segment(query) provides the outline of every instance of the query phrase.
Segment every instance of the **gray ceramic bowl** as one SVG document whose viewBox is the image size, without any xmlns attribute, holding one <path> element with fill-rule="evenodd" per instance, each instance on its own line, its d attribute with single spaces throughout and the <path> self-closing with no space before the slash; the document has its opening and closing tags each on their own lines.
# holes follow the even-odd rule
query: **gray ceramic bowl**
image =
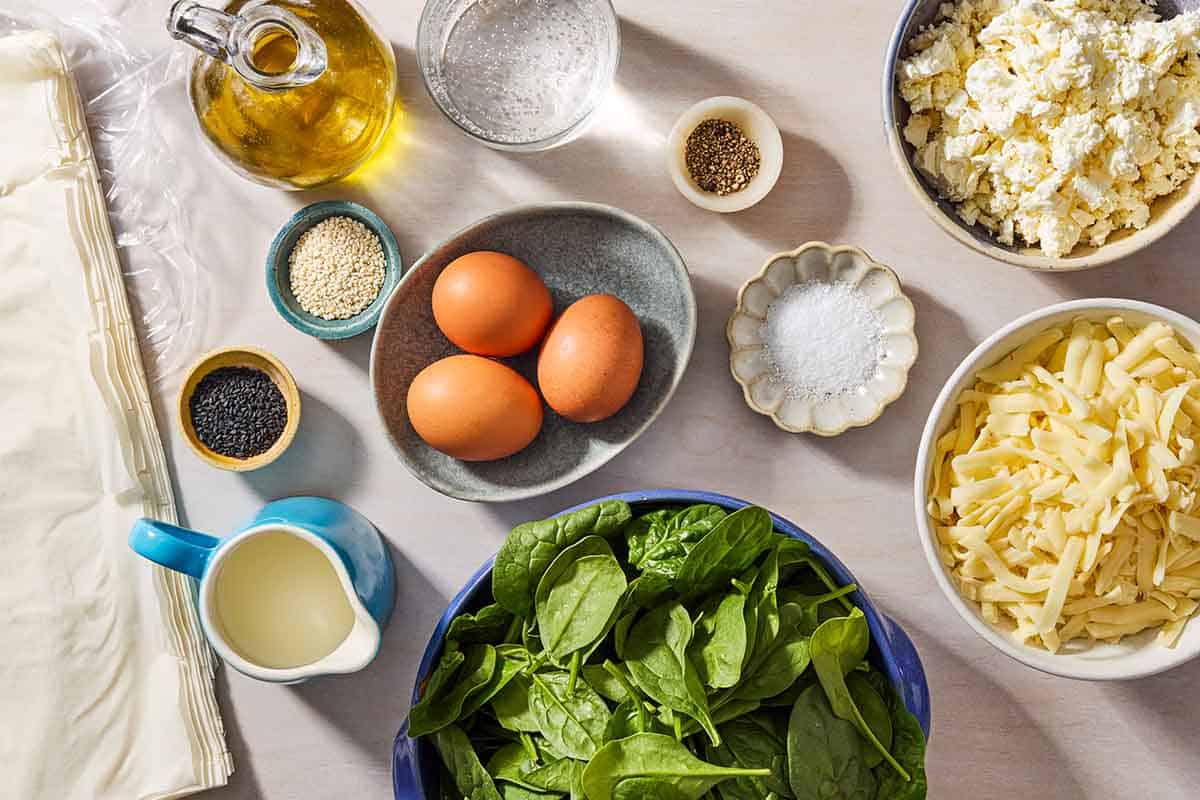
<svg viewBox="0 0 1200 800">
<path fill-rule="evenodd" d="M 416 262 L 389 298 L 377 327 L 371 355 L 371 378 L 379 415 L 405 466 L 424 483 L 447 495 L 473 501 L 509 501 L 540 495 L 571 483 L 597 469 L 634 441 L 653 421 L 669 401 L 689 361 L 696 333 L 696 307 L 690 279 L 680 254 L 661 232 L 633 215 L 611 207 L 585 203 L 553 203 L 520 207 L 485 218 L 453 235 Z M 556 315 L 581 296 L 596 293 L 611 293 L 627 303 L 640 320 L 645 344 L 645 361 L 640 383 L 628 405 L 610 419 L 588 425 L 569 422 L 547 409 L 541 433 L 528 448 L 508 458 L 490 462 L 463 462 L 428 447 L 414 432 L 405 409 L 408 387 L 417 373 L 431 362 L 459 351 L 441 334 L 432 315 L 431 300 L 433 286 L 442 269 L 453 260 L 475 250 L 496 250 L 519 258 L 540 274 L 553 296 Z M 536 353 L 504 361 L 535 383 Z"/>
<path fill-rule="evenodd" d="M 1200 180 L 1192 178 L 1172 194 L 1160 198 L 1152 204 L 1149 224 L 1144 229 L 1115 231 L 1100 248 L 1079 244 L 1067 257 L 1052 258 L 1045 255 L 1037 248 L 1003 245 L 981 225 L 968 226 L 958 215 L 952 204 L 940 198 L 937 191 L 912 164 L 912 149 L 902 135 L 909 116 L 908 106 L 899 93 L 896 81 L 897 66 L 908 54 L 908 42 L 919 30 L 933 23 L 944 0 L 906 0 L 885 57 L 882 90 L 883 119 L 889 150 L 905 184 L 931 219 L 955 239 L 980 253 L 1010 264 L 1035 270 L 1068 271 L 1092 268 L 1129 256 L 1163 236 L 1188 215 L 1200 201 Z M 1171 18 L 1182 12 L 1200 9 L 1200 0 L 1157 0 L 1156 9 L 1162 18 Z"/>
</svg>

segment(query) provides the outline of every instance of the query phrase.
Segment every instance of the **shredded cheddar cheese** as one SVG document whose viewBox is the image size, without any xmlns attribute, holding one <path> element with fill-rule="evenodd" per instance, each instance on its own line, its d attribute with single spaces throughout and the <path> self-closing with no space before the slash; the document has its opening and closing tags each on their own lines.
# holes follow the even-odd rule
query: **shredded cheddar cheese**
<svg viewBox="0 0 1200 800">
<path fill-rule="evenodd" d="M 1200 434 L 1200 360 L 1168 325 L 1155 321 L 1139 329 L 1115 317 L 1101 324 L 1078 318 L 1066 327 L 1041 332 L 994 365 L 978 372 L 976 385 L 960 394 L 955 420 L 937 442 L 927 508 L 936 529 L 941 560 L 961 595 L 979 605 L 984 618 L 1026 642 L 1056 652 L 1098 640 L 1112 642 L 1157 627 L 1159 643 L 1173 647 L 1200 603 L 1200 457 L 1195 440 Z"/>
</svg>

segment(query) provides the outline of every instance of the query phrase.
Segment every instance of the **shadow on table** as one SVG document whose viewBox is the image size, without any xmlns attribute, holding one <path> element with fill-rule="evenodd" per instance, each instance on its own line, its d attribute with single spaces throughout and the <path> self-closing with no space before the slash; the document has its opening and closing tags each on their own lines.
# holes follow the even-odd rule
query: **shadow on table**
<svg viewBox="0 0 1200 800">
<path fill-rule="evenodd" d="M 380 653 L 364 671 L 350 675 L 325 678 L 291 687 L 291 691 L 340 730 L 364 753 L 390 771 L 391 745 L 397 730 L 408 711 L 417 668 L 430 631 L 419 628 L 417 621 L 437 620 L 450 600 L 401 551 L 389 542 L 388 546 L 396 569 L 397 591 L 395 611 L 388 628 L 384 631 Z"/>
<path fill-rule="evenodd" d="M 1200 317 L 1200 292 L 1195 291 L 1193 280 L 1197 255 L 1200 250 L 1200 217 L 1193 215 L 1182 222 L 1166 236 L 1139 253 L 1115 263 L 1082 272 L 1058 273 L 1039 272 L 1039 277 L 1051 284 L 1064 295 L 1063 299 L 1098 297 L 1124 298 L 1141 300 L 1162 305 L 1194 318 Z"/>
<path fill-rule="evenodd" d="M 333 341 L 322 341 L 321 343 L 328 351 L 352 364 L 365 375 L 369 374 L 370 366 L 370 359 L 375 328 L 349 339 Z"/>
<path fill-rule="evenodd" d="M 1195 796 L 1195 786 L 1200 785 L 1200 762 L 1195 757 L 1195 726 L 1190 714 L 1182 712 L 1181 698 L 1189 697 L 1200 679 L 1200 662 L 1192 662 L 1160 675 L 1140 680 L 1113 684 L 1104 690 L 1115 701 L 1114 708 L 1129 739 L 1143 741 L 1154 754 L 1156 774 L 1162 778 L 1155 787 L 1155 796 Z"/>
<path fill-rule="evenodd" d="M 910 372 L 904 394 L 884 410 L 880 419 L 865 427 L 851 429 L 833 438 L 811 437 L 813 445 L 849 467 L 902 485 L 911 483 L 917 450 L 925 421 L 936 397 L 954 367 L 973 346 L 963 318 L 924 290 L 905 285 L 904 290 L 916 308 L 916 330 L 919 346 L 918 357 Z"/>
<path fill-rule="evenodd" d="M 300 425 L 293 443 L 276 462 L 253 472 L 241 474 L 246 483 L 265 501 L 291 496 L 312 495 L 335 498 L 349 496 L 351 488 L 357 481 L 366 463 L 362 436 L 346 418 L 320 398 L 306 391 L 303 395 Z"/>
<path fill-rule="evenodd" d="M 512 161 L 569 195 L 587 192 L 583 199 L 624 207 L 654 220 L 666 199 L 680 207 L 699 224 L 736 228 L 774 251 L 791 249 L 807 238 L 836 239 L 845 226 L 853 197 L 845 170 L 830 153 L 813 141 L 783 129 L 785 160 L 780 180 L 768 197 L 751 209 L 723 216 L 692 208 L 675 192 L 666 175 L 664 146 L 674 121 L 688 106 L 711 95 L 739 95 L 763 106 L 782 127 L 803 113 L 793 98 L 777 92 L 738 69 L 642 25 L 622 19 L 622 58 L 613 90 L 587 134 L 563 147 L 540 153 L 509 155 Z M 798 230 L 779 224 L 796 208 L 804 208 L 804 228 Z M 805 193 L 819 193 L 819 202 L 805 201 Z"/>
<path fill-rule="evenodd" d="M 784 161 L 778 183 L 765 198 L 750 209 L 729 216 L 735 226 L 775 252 L 791 250 L 808 241 L 818 240 L 841 245 L 840 235 L 845 228 L 853 202 L 853 192 L 847 173 L 836 157 L 817 142 L 789 131 L 782 131 Z"/>
<path fill-rule="evenodd" d="M 234 770 L 226 787 L 215 790 L 212 794 L 206 793 L 205 797 L 224 798 L 258 798 L 263 795 L 262 786 L 249 753 L 249 749 L 238 719 L 237 705 L 231 701 L 229 682 L 230 667 L 222 664 L 217 671 L 215 681 L 218 703 L 224 728 L 226 745 L 232 756 Z"/>
<path fill-rule="evenodd" d="M 931 798 L 955 796 L 951 790 L 974 786 L 980 791 L 972 796 L 982 800 L 997 798 L 1039 798 L 1052 796 L 1057 800 L 1089 800 L 1088 795 L 1071 770 L 1071 762 L 1062 755 L 1057 740 L 1025 712 L 1006 687 L 993 680 L 986 669 L 987 657 L 975 665 L 909 619 L 887 610 L 913 640 L 921 656 L 930 687 L 932 715 L 930 746 L 926 761 L 929 777 Z M 1003 658 L 980 640 L 972 639 L 970 645 L 991 658 Z M 1030 682 L 1063 680 L 1028 671 Z M 1047 786 L 1047 775 L 1054 775 L 1053 783 Z"/>
</svg>

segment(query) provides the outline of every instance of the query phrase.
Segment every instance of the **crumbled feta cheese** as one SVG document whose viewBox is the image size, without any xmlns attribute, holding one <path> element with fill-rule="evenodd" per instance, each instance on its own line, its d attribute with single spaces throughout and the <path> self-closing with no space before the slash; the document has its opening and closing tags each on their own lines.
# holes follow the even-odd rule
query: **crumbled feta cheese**
<svg viewBox="0 0 1200 800">
<path fill-rule="evenodd" d="M 899 90 L 913 112 L 903 134 L 915 151 L 914 161 L 969 224 L 982 224 L 1007 245 L 1019 239 L 1053 257 L 1065 256 L 1081 241 L 1099 247 L 1115 229 L 1145 227 L 1154 198 L 1176 191 L 1195 172 L 1200 161 L 1200 12 L 1190 12 L 1161 22 L 1150 0 L 962 0 L 941 5 L 938 21 L 912 38 L 911 55 L 899 67 Z"/>
</svg>

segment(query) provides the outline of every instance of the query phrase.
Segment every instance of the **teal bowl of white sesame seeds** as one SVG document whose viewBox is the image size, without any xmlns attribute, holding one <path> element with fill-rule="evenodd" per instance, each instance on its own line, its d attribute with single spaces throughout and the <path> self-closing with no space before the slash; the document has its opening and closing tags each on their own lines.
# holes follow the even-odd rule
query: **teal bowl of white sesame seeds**
<svg viewBox="0 0 1200 800">
<path fill-rule="evenodd" d="M 346 339 L 368 331 L 376 325 L 385 303 L 403 273 L 403 264 L 395 236 L 381 218 L 369 209 L 349 201 L 323 201 L 301 208 L 282 227 L 271 244 L 266 261 L 267 292 L 279 314 L 296 329 L 313 337 L 326 340 Z"/>
</svg>

